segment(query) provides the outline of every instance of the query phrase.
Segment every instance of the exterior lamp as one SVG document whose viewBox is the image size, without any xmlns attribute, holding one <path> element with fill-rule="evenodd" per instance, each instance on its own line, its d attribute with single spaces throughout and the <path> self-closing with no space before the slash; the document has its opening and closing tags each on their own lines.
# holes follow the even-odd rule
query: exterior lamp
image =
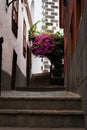
<svg viewBox="0 0 87 130">
<path fill-rule="evenodd" d="M 11 4 L 15 1 L 16 1 L 18 0 L 13 0 L 9 1 L 11 0 L 6 0 L 6 4 L 8 8 L 10 5 Z"/>
</svg>

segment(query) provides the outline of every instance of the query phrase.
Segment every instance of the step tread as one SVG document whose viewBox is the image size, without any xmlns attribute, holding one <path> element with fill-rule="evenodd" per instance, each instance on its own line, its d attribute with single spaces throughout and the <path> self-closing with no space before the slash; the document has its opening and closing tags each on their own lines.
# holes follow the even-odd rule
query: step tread
<svg viewBox="0 0 87 130">
<path fill-rule="evenodd" d="M 37 85 L 30 85 L 29 88 L 21 87 L 16 87 L 16 90 L 21 91 L 53 91 L 58 90 L 56 91 L 65 90 L 65 87 L 61 87 L 53 86 L 55 87 L 51 86 L 53 87 L 47 85 L 46 87 L 42 86 L 41 87 Z"/>
<path fill-rule="evenodd" d="M 34 128 L 22 127 L 14 127 L 16 128 L 12 127 L 0 127 L 0 130 L 85 130 L 85 128 Z"/>
<path fill-rule="evenodd" d="M 8 96 L 10 97 L 6 96 L 2 96 L 1 98 L 0 96 L 0 100 L 3 100 L 1 99 L 6 100 L 11 100 L 9 99 L 16 100 L 18 99 L 23 100 L 48 100 L 46 99 L 51 100 L 77 100 L 75 101 L 80 100 L 81 100 L 81 97 L 65 96 L 67 97 L 63 96 L 45 96 L 47 97 L 43 96 L 32 96 L 22 97 L 20 96 L 16 97 Z"/>
<path fill-rule="evenodd" d="M 81 110 L 20 110 L 6 109 L 2 110 L 1 108 L 0 113 L 1 114 L 46 114 L 50 115 L 48 114 L 53 115 L 70 115 L 68 114 L 73 115 L 82 115 L 85 113 Z"/>
<path fill-rule="evenodd" d="M 34 98 L 32 97 L 39 98 L 37 97 L 49 98 L 47 97 L 51 98 L 49 97 L 56 98 L 54 97 L 60 98 L 64 97 L 65 98 L 74 98 L 72 99 L 77 98 L 81 98 L 81 96 L 77 94 L 71 92 L 65 91 L 54 91 L 50 92 L 50 91 L 45 92 L 41 91 L 39 92 L 33 91 L 31 92 L 27 91 L 29 92 L 25 91 L 2 91 L 1 96 L 0 98 L 7 97 L 7 98 L 12 97 L 18 98 L 19 97 L 23 98 L 26 97 L 26 98 L 30 97 Z"/>
</svg>

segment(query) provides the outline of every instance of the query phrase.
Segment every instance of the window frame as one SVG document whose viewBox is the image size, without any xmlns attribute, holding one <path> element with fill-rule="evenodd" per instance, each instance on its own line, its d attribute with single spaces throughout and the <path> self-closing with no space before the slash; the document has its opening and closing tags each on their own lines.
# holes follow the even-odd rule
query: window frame
<svg viewBox="0 0 87 130">
<path fill-rule="evenodd" d="M 19 0 L 15 1 L 13 1 L 12 6 L 12 31 L 15 37 L 17 38 L 18 36 L 18 14 L 19 4 Z"/>
</svg>

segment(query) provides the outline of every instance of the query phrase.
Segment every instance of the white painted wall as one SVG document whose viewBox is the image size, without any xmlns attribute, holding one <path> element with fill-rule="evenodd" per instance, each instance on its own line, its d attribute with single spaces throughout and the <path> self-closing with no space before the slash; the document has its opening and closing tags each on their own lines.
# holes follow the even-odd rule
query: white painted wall
<svg viewBox="0 0 87 130">
<path fill-rule="evenodd" d="M 19 64 L 19 66 L 20 66 L 21 70 L 24 74 L 26 76 L 26 58 L 24 58 L 24 56 L 23 56 L 23 21 L 25 19 L 25 23 L 26 23 L 26 39 L 28 44 L 28 31 L 29 31 L 29 22 L 28 22 L 28 17 L 27 16 L 25 7 L 23 7 L 23 12 L 21 8 L 22 6 L 21 6 L 21 1 L 20 1 L 20 6 L 19 6 L 19 24 L 18 25 L 19 25 L 19 30 L 18 30 L 18 42 L 19 44 L 18 44 L 16 49 L 18 49 L 17 52 L 21 53 L 19 54 L 19 63 L 18 64 Z M 18 47 L 19 46 L 19 47 Z M 19 48 L 19 49 L 18 48 Z M 19 50 L 20 50 L 20 51 Z"/>
<path fill-rule="evenodd" d="M 17 64 L 20 69 L 25 76 L 26 76 L 26 60 L 23 56 L 23 19 L 25 19 L 27 27 L 27 42 L 28 40 L 28 35 L 29 25 L 27 16 L 26 11 L 24 6 L 24 10 L 22 12 L 21 5 L 21 1 L 19 0 L 19 8 L 18 23 L 18 36 L 17 40 L 12 32 L 11 26 L 12 24 L 12 3 L 9 7 L 9 8 L 6 8 L 6 3 L 6 1 L 4 0 L 0 0 L 0 36 L 3 36 L 4 40 L 3 46 L 2 61 L 2 69 L 7 73 L 10 75 L 12 74 L 12 68 L 13 52 L 13 48 L 16 51 L 17 55 Z M 6 10 L 6 9 L 7 9 L 7 13 Z"/>
<path fill-rule="evenodd" d="M 37 22 L 38 20 L 41 20 L 43 16 L 42 16 L 42 0 L 29 0 L 30 10 L 31 11 L 32 19 L 33 19 L 33 23 Z M 41 62 L 41 58 L 37 58 L 38 57 L 32 56 L 32 74 L 34 74 L 34 73 L 42 73 L 41 66 L 43 66 L 43 62 Z M 38 31 L 41 28 L 42 25 L 42 23 L 40 23 L 38 24 Z M 32 3 L 33 3 L 33 6 L 32 6 Z M 33 8 L 32 8 L 33 7 Z"/>
</svg>

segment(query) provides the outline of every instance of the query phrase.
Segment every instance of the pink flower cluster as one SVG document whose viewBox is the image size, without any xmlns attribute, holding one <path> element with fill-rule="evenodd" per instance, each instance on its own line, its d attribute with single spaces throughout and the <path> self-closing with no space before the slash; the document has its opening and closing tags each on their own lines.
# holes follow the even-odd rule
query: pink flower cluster
<svg viewBox="0 0 87 130">
<path fill-rule="evenodd" d="M 35 36 L 35 37 L 33 41 L 32 40 L 32 45 L 31 49 L 32 53 L 36 56 L 40 56 L 41 57 L 46 56 L 46 55 L 51 53 L 56 50 L 56 46 L 58 42 L 58 35 L 52 34 L 41 34 L 37 36 Z"/>
</svg>

